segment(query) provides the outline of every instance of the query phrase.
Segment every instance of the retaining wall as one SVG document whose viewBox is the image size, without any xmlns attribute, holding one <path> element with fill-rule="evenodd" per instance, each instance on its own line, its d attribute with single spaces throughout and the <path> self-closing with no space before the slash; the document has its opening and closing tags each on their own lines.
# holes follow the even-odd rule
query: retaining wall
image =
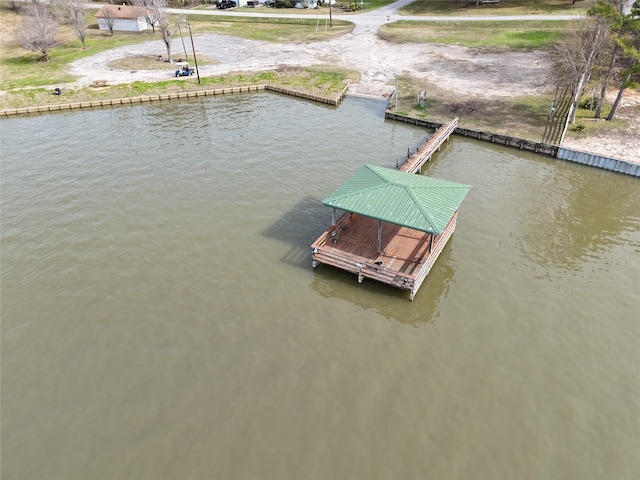
<svg viewBox="0 0 640 480">
<path fill-rule="evenodd" d="M 609 158 L 594 154 L 559 147 L 558 150 L 557 158 L 586 165 L 594 166 L 603 169 L 626 174 L 638 177 L 640 177 L 640 164 L 632 163 L 621 160 Z"/>
<path fill-rule="evenodd" d="M 453 133 L 467 137 L 529 151 L 550 156 L 556 158 L 596 167 L 611 171 L 640 177 L 640 164 L 633 163 L 578 151 L 568 149 L 554 145 L 485 132 L 477 131 L 458 127 Z M 436 130 L 444 124 L 400 115 L 386 110 L 385 118 L 404 122 Z"/>
<path fill-rule="evenodd" d="M 558 147 L 540 142 L 536 142 L 507 136 L 457 127 L 453 133 L 458 135 L 507 146 L 543 154 L 555 157 L 557 153 Z M 443 124 L 396 114 L 388 111 L 385 114 L 385 118 L 396 120 L 436 130 L 440 128 Z"/>
<path fill-rule="evenodd" d="M 0 110 L 0 117 L 17 115 L 47 113 L 68 110 L 107 107 L 136 104 L 149 102 L 191 98 L 205 96 L 210 96 L 261 91 L 271 91 L 326 104 L 337 106 L 344 99 L 348 86 L 335 98 L 322 97 L 301 92 L 270 85 L 254 85 L 252 86 L 232 87 L 219 89 L 190 91 L 174 93 L 112 99 L 107 99 L 28 107 Z"/>
</svg>

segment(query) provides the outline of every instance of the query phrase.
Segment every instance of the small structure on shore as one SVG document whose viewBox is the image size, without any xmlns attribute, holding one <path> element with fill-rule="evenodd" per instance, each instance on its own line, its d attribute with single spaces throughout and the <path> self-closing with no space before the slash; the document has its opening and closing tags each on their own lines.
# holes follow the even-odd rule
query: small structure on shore
<svg viewBox="0 0 640 480">
<path fill-rule="evenodd" d="M 98 20 L 99 30 L 136 32 L 141 32 L 151 28 L 148 19 L 152 17 L 150 10 L 148 8 L 124 5 L 105 5 L 94 15 Z"/>
<path fill-rule="evenodd" d="M 332 226 L 311 245 L 314 269 L 320 262 L 357 274 L 359 282 L 369 278 L 409 291 L 411 301 L 455 229 L 458 208 L 471 187 L 466 185 L 366 164 L 322 202 L 333 209 Z M 336 221 L 336 210 L 346 212 Z"/>
</svg>

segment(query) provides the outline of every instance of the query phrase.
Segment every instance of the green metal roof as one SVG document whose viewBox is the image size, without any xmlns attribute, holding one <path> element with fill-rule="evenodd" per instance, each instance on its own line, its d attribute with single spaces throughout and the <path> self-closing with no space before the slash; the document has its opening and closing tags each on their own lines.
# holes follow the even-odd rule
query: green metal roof
<svg viewBox="0 0 640 480">
<path fill-rule="evenodd" d="M 325 205 L 395 224 L 430 233 L 440 234 L 444 229 L 468 192 L 471 186 L 370 165 L 364 165 L 322 202 Z"/>
</svg>

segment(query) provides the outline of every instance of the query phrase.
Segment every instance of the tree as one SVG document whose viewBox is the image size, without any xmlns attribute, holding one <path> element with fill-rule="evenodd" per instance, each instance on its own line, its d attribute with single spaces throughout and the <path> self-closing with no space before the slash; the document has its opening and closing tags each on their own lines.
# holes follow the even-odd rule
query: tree
<svg viewBox="0 0 640 480">
<path fill-rule="evenodd" d="M 587 86 L 609 36 L 610 20 L 606 18 L 595 17 L 582 19 L 574 23 L 564 36 L 563 40 L 555 46 L 556 68 L 558 79 L 558 84 L 573 93 L 563 134 L 561 138 L 561 143 L 569 123 L 574 123 L 578 104 Z"/>
<path fill-rule="evenodd" d="M 638 34 L 638 1 L 628 10 L 627 6 L 629 2 L 624 0 L 598 0 L 598 2 L 588 10 L 588 16 L 595 18 L 603 18 L 610 21 L 610 42 L 609 64 L 603 69 L 602 78 L 602 86 L 598 103 L 595 114 L 595 118 L 600 118 L 608 87 L 609 80 L 617 75 L 621 67 L 620 63 L 626 61 L 620 57 L 625 48 L 628 53 L 629 39 Z"/>
<path fill-rule="evenodd" d="M 629 21 L 627 25 L 627 35 L 616 40 L 622 52 L 622 59 L 624 66 L 621 75 L 621 84 L 616 99 L 606 120 L 613 120 L 617 111 L 625 89 L 635 84 L 637 79 L 640 78 L 640 1 L 636 1 L 632 6 L 631 13 L 628 17 Z"/>
<path fill-rule="evenodd" d="M 114 36 L 114 29 L 117 17 L 116 16 L 116 12 L 115 7 L 111 6 L 104 6 L 100 11 L 102 21 L 109 31 L 111 36 Z"/>
<path fill-rule="evenodd" d="M 58 29 L 58 24 L 54 16 L 47 7 L 37 3 L 30 3 L 20 10 L 20 14 L 22 21 L 22 28 L 18 30 L 16 35 L 18 43 L 24 48 L 28 50 L 41 53 L 43 60 L 48 61 L 50 57 L 48 53 L 50 49 L 59 44 Z"/>
<path fill-rule="evenodd" d="M 77 37 L 81 40 L 83 48 L 85 48 L 86 33 L 84 1 L 80 0 L 56 0 L 52 2 L 53 7 L 56 12 L 58 17 L 62 21 L 71 25 Z"/>
<path fill-rule="evenodd" d="M 154 4 L 152 8 L 154 17 L 156 20 L 158 29 L 159 29 L 167 51 L 167 61 L 172 63 L 171 50 L 171 45 L 174 35 L 173 24 L 166 9 L 167 4 L 166 0 L 153 0 Z"/>
<path fill-rule="evenodd" d="M 620 30 L 621 15 L 624 7 L 623 1 L 609 0 L 599 0 L 596 4 L 588 10 L 587 14 L 591 17 L 596 18 L 606 18 L 610 20 L 611 24 L 610 28 L 612 32 L 616 32 Z M 602 84 L 599 98 L 596 107 L 595 118 L 600 118 L 602 109 L 606 95 L 609 80 L 614 73 L 619 52 L 618 44 L 612 38 L 610 42 L 609 62 L 607 66 L 603 67 L 601 75 L 602 79 Z"/>
<path fill-rule="evenodd" d="M 155 28 L 157 24 L 157 13 L 158 7 L 156 6 L 157 2 L 156 0 L 132 0 L 131 4 L 139 9 L 140 13 L 144 15 L 146 23 L 152 27 L 152 33 L 155 33 Z"/>
<path fill-rule="evenodd" d="M 168 62 L 172 62 L 171 51 L 171 45 L 175 32 L 173 28 L 173 24 L 167 11 L 167 0 L 132 0 L 134 5 L 138 7 L 144 13 L 147 24 L 151 24 L 153 33 L 157 27 L 160 32 L 167 51 Z"/>
</svg>

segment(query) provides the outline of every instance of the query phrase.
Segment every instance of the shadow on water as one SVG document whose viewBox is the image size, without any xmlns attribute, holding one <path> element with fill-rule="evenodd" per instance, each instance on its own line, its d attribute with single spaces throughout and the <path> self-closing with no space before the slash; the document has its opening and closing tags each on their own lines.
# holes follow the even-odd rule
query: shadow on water
<svg viewBox="0 0 640 480">
<path fill-rule="evenodd" d="M 416 327 L 426 324 L 434 323 L 440 315 L 439 308 L 440 302 L 446 298 L 452 285 L 455 270 L 451 244 L 449 242 L 445 247 L 439 258 L 419 290 L 413 302 L 409 300 L 409 292 L 392 287 L 366 278 L 362 284 L 358 284 L 356 275 L 325 265 L 318 266 L 314 271 L 314 278 L 311 284 L 312 289 L 320 295 L 326 298 L 334 298 L 346 301 L 363 309 L 374 311 L 389 320 Z"/>
<path fill-rule="evenodd" d="M 285 263 L 306 269 L 311 269 L 311 245 L 318 237 L 331 224 L 331 211 L 316 198 L 306 197 L 299 202 L 262 233 L 262 235 L 291 245 L 291 247 L 280 260 Z"/>
</svg>

